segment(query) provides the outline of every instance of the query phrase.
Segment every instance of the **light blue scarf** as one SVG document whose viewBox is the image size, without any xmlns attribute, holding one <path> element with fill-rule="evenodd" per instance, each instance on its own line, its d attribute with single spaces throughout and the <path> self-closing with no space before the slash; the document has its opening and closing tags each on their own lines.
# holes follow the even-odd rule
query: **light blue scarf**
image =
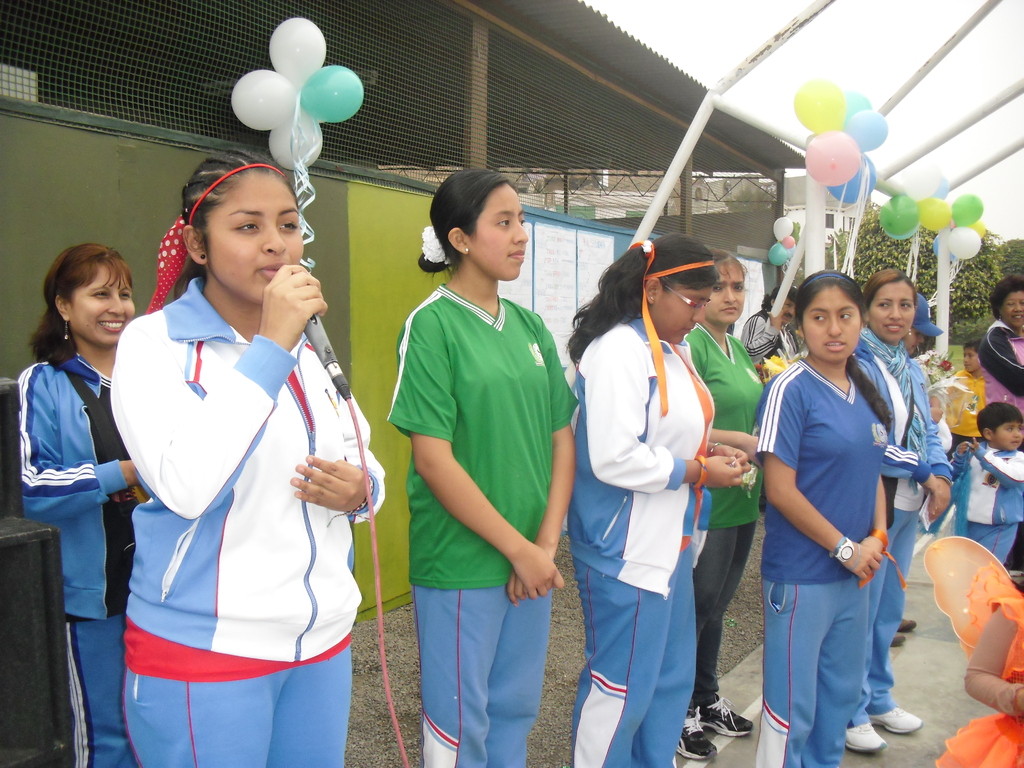
<svg viewBox="0 0 1024 768">
<path fill-rule="evenodd" d="M 897 382 L 910 417 L 910 426 L 907 438 L 907 447 L 916 452 L 922 461 L 929 462 L 926 447 L 927 430 L 920 408 L 926 404 L 918 404 L 912 393 L 914 384 L 910 370 L 910 362 L 903 340 L 896 346 L 892 346 L 880 340 L 868 327 L 860 334 L 877 359 L 881 361 L 887 370 Z M 896 439 L 900 439 L 903 435 L 895 434 Z M 911 410 L 912 402 L 915 407 Z"/>
</svg>

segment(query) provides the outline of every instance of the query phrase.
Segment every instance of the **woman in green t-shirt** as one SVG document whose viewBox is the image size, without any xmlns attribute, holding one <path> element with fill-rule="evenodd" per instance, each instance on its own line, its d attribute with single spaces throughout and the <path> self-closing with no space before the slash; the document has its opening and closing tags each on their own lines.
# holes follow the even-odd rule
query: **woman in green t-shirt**
<svg viewBox="0 0 1024 768">
<path fill-rule="evenodd" d="M 760 477 L 753 488 L 735 487 L 713 489 L 710 521 L 704 544 L 693 573 L 697 642 L 696 674 L 694 688 L 678 752 L 691 759 L 708 759 L 718 751 L 702 731 L 707 726 L 724 735 L 736 737 L 750 735 L 753 723 L 730 709 L 730 703 L 718 694 L 717 664 L 722 637 L 724 614 L 740 583 L 756 529 Z M 742 341 L 727 332 L 743 313 L 745 298 L 745 271 L 738 259 L 724 251 L 712 250 L 713 257 L 720 279 L 714 287 L 703 319 L 687 337 L 694 365 L 716 402 L 710 440 L 737 447 L 751 457 L 756 457 L 756 439 L 751 434 L 762 385 Z"/>
<path fill-rule="evenodd" d="M 455 172 L 436 190 L 419 265 L 427 273 L 447 270 L 451 276 L 408 317 L 398 344 L 398 379 L 389 420 L 412 440 L 412 460 L 407 481 L 410 509 L 410 575 L 420 653 L 423 763 L 428 768 L 456 765 L 473 768 L 491 765 L 526 766 L 526 739 L 539 710 L 551 608 L 550 590 L 565 586 L 553 560 L 572 489 L 576 453 L 570 423 L 577 402 L 567 384 L 552 336 L 539 316 L 497 295 L 498 282 L 518 278 L 528 238 L 518 194 L 503 176 L 483 169 Z"/>
</svg>

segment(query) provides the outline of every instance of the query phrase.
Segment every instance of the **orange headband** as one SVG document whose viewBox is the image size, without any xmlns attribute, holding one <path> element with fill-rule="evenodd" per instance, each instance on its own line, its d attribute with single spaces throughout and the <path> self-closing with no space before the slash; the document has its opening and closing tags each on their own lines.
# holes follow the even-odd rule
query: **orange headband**
<svg viewBox="0 0 1024 768">
<path fill-rule="evenodd" d="M 660 341 L 650 315 L 646 300 L 642 296 L 642 316 L 653 358 L 660 395 L 662 417 L 668 413 L 668 400 L 664 361 L 664 356 Z M 707 266 L 713 266 L 714 262 L 710 260 L 682 265 L 651 274 L 649 272 L 655 258 L 655 250 L 654 243 L 648 239 L 640 243 L 636 243 L 630 248 L 641 247 L 647 258 L 647 265 L 644 275 L 644 281 L 648 278 L 658 278 L 677 273 Z"/>
<path fill-rule="evenodd" d="M 235 174 L 253 168 L 267 168 L 276 172 L 285 177 L 284 173 L 277 168 L 271 165 L 263 163 L 255 163 L 242 166 L 226 173 L 211 184 L 192 207 L 191 211 L 189 212 L 188 225 L 192 226 L 194 215 L 196 211 L 208 195 L 222 182 L 226 179 Z"/>
</svg>

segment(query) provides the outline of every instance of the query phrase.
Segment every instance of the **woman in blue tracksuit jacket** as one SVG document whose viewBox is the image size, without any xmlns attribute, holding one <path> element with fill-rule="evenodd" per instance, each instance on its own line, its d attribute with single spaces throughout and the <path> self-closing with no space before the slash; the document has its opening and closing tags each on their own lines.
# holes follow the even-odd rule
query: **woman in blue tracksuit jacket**
<svg viewBox="0 0 1024 768">
<path fill-rule="evenodd" d="M 902 619 L 905 597 L 900 575 L 905 579 L 912 559 L 919 512 L 929 494 L 929 512 L 936 515 L 948 505 L 951 470 L 941 444 L 936 423 L 931 418 L 924 374 L 915 360 L 910 358 L 902 341 L 912 326 L 918 298 L 914 284 L 900 271 L 886 268 L 869 278 L 864 289 L 868 312 L 867 324 L 856 352 L 860 365 L 886 399 L 894 417 L 889 432 L 889 452 L 898 452 L 906 463 L 903 469 L 887 461 L 882 470 L 883 477 L 893 478 L 895 491 L 893 518 L 888 529 L 888 550 L 893 559 L 884 563 L 870 585 L 870 642 L 863 699 L 847 731 L 847 747 L 855 751 L 873 752 L 886 747 L 871 725 L 879 725 L 894 733 L 909 733 L 922 727 L 922 720 L 898 707 L 891 694 L 894 678 L 888 650 Z"/>
<path fill-rule="evenodd" d="M 123 635 L 134 542 L 131 514 L 136 499 L 128 487 L 137 483 L 134 467 L 117 436 L 110 413 L 110 378 L 121 332 L 134 315 L 131 273 L 118 252 L 98 244 L 81 244 L 59 254 L 44 280 L 45 312 L 31 343 L 38 362 L 24 371 L 19 378 L 21 405 L 22 491 L 26 516 L 60 528 L 70 681 L 74 755 L 77 767 L 135 766 L 127 738 L 121 704 L 121 687 L 125 671 Z"/>
</svg>

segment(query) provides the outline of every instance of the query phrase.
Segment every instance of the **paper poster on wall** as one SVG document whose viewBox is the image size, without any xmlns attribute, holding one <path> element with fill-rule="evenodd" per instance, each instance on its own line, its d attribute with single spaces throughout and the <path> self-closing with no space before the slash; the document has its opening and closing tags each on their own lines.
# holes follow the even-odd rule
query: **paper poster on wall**
<svg viewBox="0 0 1024 768">
<path fill-rule="evenodd" d="M 743 328 L 747 320 L 753 315 L 760 311 L 762 302 L 765 294 L 762 266 L 761 262 L 738 257 L 745 270 L 746 274 L 745 285 L 745 303 L 743 312 L 737 322 L 733 335 L 741 338 Z"/>
<path fill-rule="evenodd" d="M 533 225 L 529 222 L 525 222 L 524 226 L 530 239 L 525 248 L 525 258 L 521 270 L 519 278 L 513 281 L 499 283 L 499 296 L 510 300 L 529 310 L 534 310 L 534 279 L 533 275 L 534 263 L 533 253 L 534 249 L 534 240 Z"/>
<path fill-rule="evenodd" d="M 580 306 L 590 301 L 597 293 L 599 280 L 605 269 L 614 261 L 615 253 L 615 241 L 613 236 L 596 234 L 591 232 L 577 231 L 577 299 Z"/>
<path fill-rule="evenodd" d="M 563 365 L 569 364 L 566 346 L 571 330 L 571 323 L 577 307 L 577 230 L 537 223 L 534 229 L 534 311 L 541 316 L 554 338 Z"/>
</svg>

